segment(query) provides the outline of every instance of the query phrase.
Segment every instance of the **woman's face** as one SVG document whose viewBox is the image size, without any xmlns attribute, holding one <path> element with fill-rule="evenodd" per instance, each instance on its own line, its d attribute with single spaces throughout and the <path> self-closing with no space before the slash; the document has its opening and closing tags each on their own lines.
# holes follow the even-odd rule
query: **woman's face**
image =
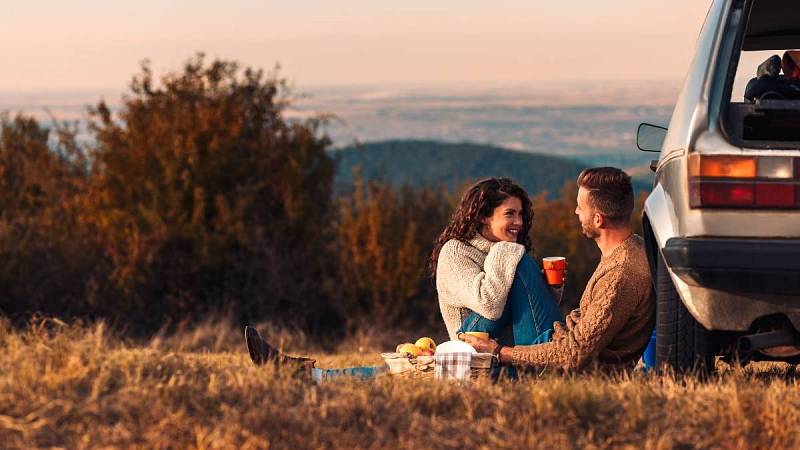
<svg viewBox="0 0 800 450">
<path fill-rule="evenodd" d="M 518 242 L 518 236 L 523 227 L 522 204 L 521 200 L 517 197 L 508 197 L 498 206 L 494 210 L 491 216 L 484 218 L 481 233 L 487 240 L 494 242 L 504 241 L 513 242 Z"/>
</svg>

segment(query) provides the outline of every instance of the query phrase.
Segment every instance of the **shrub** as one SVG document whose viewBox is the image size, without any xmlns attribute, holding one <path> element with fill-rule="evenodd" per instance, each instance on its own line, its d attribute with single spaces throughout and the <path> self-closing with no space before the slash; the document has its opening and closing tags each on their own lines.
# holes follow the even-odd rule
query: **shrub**
<svg viewBox="0 0 800 450">
<path fill-rule="evenodd" d="M 376 181 L 364 182 L 356 169 L 352 193 L 340 196 L 337 228 L 337 238 L 342 302 L 347 317 L 354 322 L 387 324 L 392 322 L 429 324 L 440 320 L 434 284 L 426 274 L 426 260 L 432 249 L 435 237 L 444 227 L 451 209 L 451 200 L 446 191 L 421 187 L 396 189 L 387 183 Z"/>
<path fill-rule="evenodd" d="M 35 119 L 19 114 L 13 118 L 3 114 L 0 122 L 0 310 L 9 314 L 18 314 L 43 309 L 53 314 L 88 313 L 86 299 L 92 289 L 97 260 L 91 244 L 91 234 L 87 232 L 80 210 L 87 180 L 85 156 L 75 142 L 74 130 L 65 125 L 56 125 L 55 134 L 38 124 Z"/>
<path fill-rule="evenodd" d="M 259 317 L 280 313 L 285 317 L 314 319 L 320 297 L 318 290 L 329 220 L 333 162 L 324 152 L 329 140 L 317 132 L 317 121 L 287 122 L 282 116 L 290 94 L 284 81 L 253 69 L 240 70 L 236 63 L 223 61 L 206 62 L 202 54 L 187 62 L 182 72 L 166 74 L 157 84 L 146 62 L 131 84 L 131 90 L 115 117 L 103 101 L 93 110 L 91 127 L 96 138 L 90 205 L 93 224 L 98 228 L 104 254 L 111 260 L 110 287 L 125 299 L 113 308 L 155 325 L 167 318 L 179 319 L 233 307 L 241 317 Z"/>
</svg>

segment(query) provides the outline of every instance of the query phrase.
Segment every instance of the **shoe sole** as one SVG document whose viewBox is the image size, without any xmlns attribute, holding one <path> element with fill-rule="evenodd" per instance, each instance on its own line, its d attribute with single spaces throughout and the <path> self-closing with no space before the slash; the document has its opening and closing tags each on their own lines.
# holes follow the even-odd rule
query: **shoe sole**
<svg viewBox="0 0 800 450">
<path fill-rule="evenodd" d="M 257 351 L 258 347 L 260 336 L 258 332 L 254 327 L 246 326 L 244 331 L 246 344 L 250 357 L 254 364 L 258 365 L 262 365 L 265 360 L 263 356 Z"/>
</svg>

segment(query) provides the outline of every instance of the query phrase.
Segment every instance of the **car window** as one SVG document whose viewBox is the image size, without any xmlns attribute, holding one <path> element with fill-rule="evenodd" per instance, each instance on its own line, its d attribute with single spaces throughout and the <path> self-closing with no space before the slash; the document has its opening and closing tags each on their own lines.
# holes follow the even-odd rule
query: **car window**
<svg viewBox="0 0 800 450">
<path fill-rule="evenodd" d="M 751 80 L 757 76 L 758 67 L 769 58 L 774 55 L 782 55 L 784 51 L 776 50 L 766 50 L 762 51 L 747 51 L 741 52 L 732 90 L 730 100 L 733 102 L 745 102 L 744 96 L 746 87 Z"/>
</svg>

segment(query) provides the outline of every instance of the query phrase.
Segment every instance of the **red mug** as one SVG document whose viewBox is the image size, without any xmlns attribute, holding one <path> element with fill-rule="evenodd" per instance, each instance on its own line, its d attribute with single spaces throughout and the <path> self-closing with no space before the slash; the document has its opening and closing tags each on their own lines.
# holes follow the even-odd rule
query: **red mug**
<svg viewBox="0 0 800 450">
<path fill-rule="evenodd" d="M 566 257 L 547 257 L 543 258 L 543 268 L 545 272 L 547 283 L 549 285 L 560 285 L 564 283 L 565 274 L 567 267 Z"/>
</svg>

